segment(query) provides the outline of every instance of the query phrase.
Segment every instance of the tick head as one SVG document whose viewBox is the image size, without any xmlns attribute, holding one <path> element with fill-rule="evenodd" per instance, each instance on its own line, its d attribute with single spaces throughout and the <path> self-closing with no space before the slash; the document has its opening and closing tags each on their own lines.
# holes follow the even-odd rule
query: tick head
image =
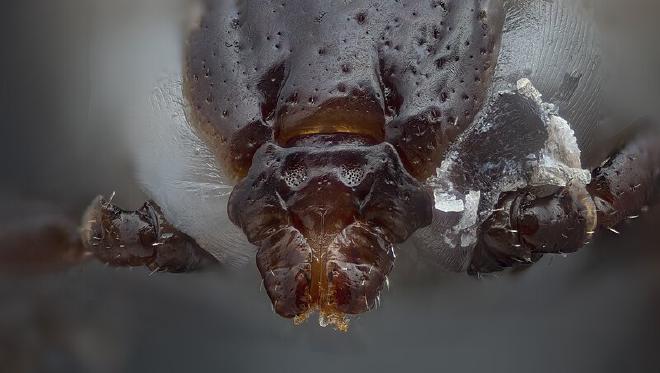
<svg viewBox="0 0 660 373">
<path fill-rule="evenodd" d="M 328 147 L 315 147 L 311 146 L 284 148 L 268 143 L 256 153 L 248 176 L 235 187 L 229 202 L 229 215 L 233 222 L 242 228 L 249 240 L 258 246 L 257 263 L 276 312 L 282 316 L 303 318 L 314 310 L 319 310 L 322 320 L 342 326 L 343 315 L 365 312 L 373 306 L 394 263 L 393 244 L 406 240 L 416 229 L 431 223 L 432 196 L 403 167 L 394 148 L 388 144 L 360 146 L 337 145 Z"/>
</svg>

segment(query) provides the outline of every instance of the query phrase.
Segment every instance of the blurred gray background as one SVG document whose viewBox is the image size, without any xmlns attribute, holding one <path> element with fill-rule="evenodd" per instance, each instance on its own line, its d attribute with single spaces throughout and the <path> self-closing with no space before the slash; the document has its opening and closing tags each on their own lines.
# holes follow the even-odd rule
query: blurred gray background
<svg viewBox="0 0 660 373">
<path fill-rule="evenodd" d="M 660 208 L 621 228 L 623 235 L 605 234 L 575 256 L 546 258 L 526 272 L 493 276 L 479 280 L 462 275 L 438 273 L 409 251 L 401 254 L 380 308 L 353 319 L 347 335 L 319 327 L 314 317 L 298 328 L 273 313 L 255 266 L 187 275 L 150 274 L 146 269 L 109 269 L 93 263 L 61 273 L 31 277 L 0 276 L 0 372 L 226 372 L 241 371 L 390 372 L 413 371 L 486 372 L 660 372 L 660 253 L 657 242 Z M 134 181 L 121 128 L 130 124 L 129 107 L 135 103 L 140 81 L 161 59 L 171 57 L 170 47 L 178 42 L 174 26 L 187 5 L 173 0 L 64 0 L 54 1 L 24 0 L 3 3 L 0 23 L 2 47 L 0 91 L 0 201 L 40 201 L 75 218 L 96 194 L 117 191 L 116 203 L 135 209 L 144 199 Z M 621 60 L 621 95 L 629 108 L 643 112 L 654 109 L 660 95 L 660 46 L 656 45 L 658 4 L 651 0 L 634 0 L 622 4 L 590 0 L 590 5 L 606 31 L 612 58 Z"/>
</svg>

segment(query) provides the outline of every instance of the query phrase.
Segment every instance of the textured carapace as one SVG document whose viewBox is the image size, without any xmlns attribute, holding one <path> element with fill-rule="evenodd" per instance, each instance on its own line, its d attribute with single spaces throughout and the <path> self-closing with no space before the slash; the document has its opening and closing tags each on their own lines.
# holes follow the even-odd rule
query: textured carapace
<svg viewBox="0 0 660 373">
<path fill-rule="evenodd" d="M 183 88 L 190 107 L 188 115 L 229 175 L 238 181 L 229 204 L 230 217 L 260 249 L 256 260 L 277 313 L 287 317 L 302 316 L 315 307 L 332 320 L 345 313 L 359 313 L 371 308 L 393 264 L 392 244 L 405 240 L 417 229 L 431 223 L 432 197 L 422 182 L 432 174 L 450 144 L 472 122 L 486 99 L 495 67 L 504 18 L 502 0 L 333 1 L 307 0 L 278 1 L 203 1 L 202 16 L 196 20 L 187 43 Z"/>
<path fill-rule="evenodd" d="M 470 0 L 368 1 L 334 2 L 314 0 L 276 1 L 238 1 L 206 0 L 204 4 L 203 15 L 188 39 L 184 80 L 186 96 L 191 105 L 194 121 L 207 139 L 217 149 L 218 157 L 232 175 L 239 178 L 247 174 L 253 153 L 264 143 L 273 142 L 284 145 L 295 136 L 320 133 L 354 133 L 394 144 L 410 173 L 423 178 L 431 174 L 451 140 L 470 124 L 484 101 L 496 64 L 504 16 L 500 0 Z"/>
</svg>

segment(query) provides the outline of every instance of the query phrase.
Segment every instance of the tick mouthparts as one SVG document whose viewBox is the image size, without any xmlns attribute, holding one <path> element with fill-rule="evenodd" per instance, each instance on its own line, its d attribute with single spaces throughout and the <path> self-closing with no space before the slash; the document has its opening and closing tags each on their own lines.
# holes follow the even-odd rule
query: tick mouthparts
<svg viewBox="0 0 660 373">
<path fill-rule="evenodd" d="M 378 144 L 371 146 L 358 146 L 338 145 L 327 148 L 305 147 L 284 148 L 273 145 L 263 146 L 256 154 L 248 175 L 234 187 L 228 205 L 228 213 L 232 222 L 241 228 L 250 242 L 258 246 L 257 263 L 275 311 L 281 316 L 301 321 L 314 310 L 319 310 L 322 325 L 334 324 L 339 330 L 346 329 L 346 315 L 362 313 L 374 307 L 379 293 L 393 265 L 394 258 L 392 244 L 405 241 L 417 228 L 430 224 L 432 219 L 432 197 L 420 182 L 407 172 L 393 146 L 388 144 Z"/>
<path fill-rule="evenodd" d="M 357 222 L 348 226 L 338 234 L 332 235 L 321 234 L 305 237 L 296 229 L 292 227 L 280 229 L 261 243 L 261 247 L 257 255 L 257 264 L 264 281 L 264 285 L 277 313 L 285 318 L 293 318 L 296 324 L 302 323 L 315 311 L 319 311 L 319 322 L 321 326 L 333 325 L 337 330 L 346 331 L 348 327 L 348 315 L 362 313 L 373 308 L 384 285 L 386 277 L 392 269 L 394 260 L 392 246 L 379 231 L 362 222 Z"/>
</svg>

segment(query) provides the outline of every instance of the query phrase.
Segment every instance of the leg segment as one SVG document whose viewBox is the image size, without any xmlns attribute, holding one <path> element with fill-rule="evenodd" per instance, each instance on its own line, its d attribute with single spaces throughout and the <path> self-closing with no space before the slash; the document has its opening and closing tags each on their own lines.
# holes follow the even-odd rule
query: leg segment
<svg viewBox="0 0 660 373">
<path fill-rule="evenodd" d="M 159 207 L 153 201 L 148 201 L 139 209 L 135 211 L 125 211 L 105 200 L 101 197 L 97 197 L 88 208 L 83 218 L 83 227 L 81 231 L 81 237 L 83 246 L 101 261 L 113 266 L 146 266 L 153 271 L 184 272 L 192 271 L 217 262 L 212 256 L 198 246 L 192 238 L 179 231 L 166 221 Z"/>
<path fill-rule="evenodd" d="M 33 211 L 27 208 L 19 208 L 14 213 L 4 214 L 9 222 L 0 228 L 0 272 L 21 274 L 39 272 L 47 272 L 64 269 L 81 263 L 89 258 L 94 257 L 112 266 L 146 266 L 154 271 L 185 272 L 194 270 L 217 263 L 216 259 L 199 247 L 191 237 L 177 230 L 166 221 L 159 207 L 154 202 L 148 201 L 137 211 L 124 211 L 98 196 L 89 206 L 83 218 L 82 228 L 66 217 L 49 212 Z"/>
<path fill-rule="evenodd" d="M 496 207 L 479 231 L 479 239 L 467 272 L 473 274 L 497 271 L 514 266 L 531 264 L 547 253 L 572 253 L 585 245 L 598 227 L 613 230 L 615 226 L 627 218 L 638 213 L 649 203 L 660 188 L 660 133 L 641 133 L 601 166 L 593 171 L 591 183 L 586 187 L 571 185 L 564 187 L 537 187 L 524 189 L 502 195 Z"/>
<path fill-rule="evenodd" d="M 528 265 L 538 260 L 546 253 L 567 253 L 576 251 L 588 241 L 596 225 L 596 216 L 594 203 L 583 186 L 570 185 L 566 187 L 527 188 L 503 195 L 491 215 L 482 226 L 479 233 L 479 241 L 475 249 L 468 271 L 471 274 L 497 271 L 517 265 Z"/>
<path fill-rule="evenodd" d="M 39 273 L 66 268 L 81 262 L 88 256 L 80 241 L 76 224 L 65 216 L 35 211 L 33 217 L 27 220 L 18 216 L 11 216 L 9 223 L 4 223 L 0 229 L 0 272 L 17 274 L 32 273 Z M 20 211 L 11 211 L 12 215 L 20 214 Z"/>
<path fill-rule="evenodd" d="M 660 136 L 656 133 L 643 133 L 616 154 L 608 159 L 602 166 L 594 170 L 592 181 L 588 187 L 596 205 L 598 214 L 598 226 L 604 228 L 612 228 L 616 226 L 622 221 L 640 212 L 652 199 L 659 189 L 660 175 Z"/>
</svg>

